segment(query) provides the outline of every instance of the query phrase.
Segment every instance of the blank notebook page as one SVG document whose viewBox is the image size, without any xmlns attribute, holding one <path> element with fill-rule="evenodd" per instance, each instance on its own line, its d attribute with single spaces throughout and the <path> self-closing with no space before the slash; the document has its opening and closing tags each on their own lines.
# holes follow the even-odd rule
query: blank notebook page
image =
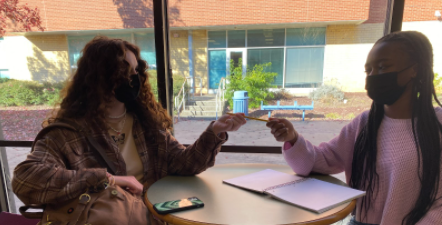
<svg viewBox="0 0 442 225">
<path fill-rule="evenodd" d="M 259 192 L 263 192 L 266 188 L 277 185 L 298 180 L 303 179 L 303 178 L 298 176 L 285 173 L 269 169 L 250 174 L 234 178 L 225 180 L 223 182 L 236 186 Z"/>
<path fill-rule="evenodd" d="M 358 197 L 363 196 L 365 192 L 330 183 L 322 181 L 315 179 L 308 179 L 301 182 L 296 183 L 270 190 L 266 191 L 275 197 L 285 201 L 290 202 L 301 207 L 321 212 L 334 205 L 349 201 Z"/>
</svg>

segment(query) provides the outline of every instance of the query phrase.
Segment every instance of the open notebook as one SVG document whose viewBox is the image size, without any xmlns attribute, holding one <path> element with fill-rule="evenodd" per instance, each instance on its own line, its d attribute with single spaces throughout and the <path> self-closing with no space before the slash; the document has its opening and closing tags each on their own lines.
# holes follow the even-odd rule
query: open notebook
<svg viewBox="0 0 442 225">
<path fill-rule="evenodd" d="M 317 213 L 321 213 L 331 209 L 343 203 L 347 202 L 365 195 L 365 192 L 312 178 L 305 178 L 269 169 L 267 169 L 262 171 L 230 179 L 224 180 L 222 181 L 225 183 L 242 188 L 258 192 L 268 194 L 275 198 L 292 204 L 297 206 Z"/>
</svg>

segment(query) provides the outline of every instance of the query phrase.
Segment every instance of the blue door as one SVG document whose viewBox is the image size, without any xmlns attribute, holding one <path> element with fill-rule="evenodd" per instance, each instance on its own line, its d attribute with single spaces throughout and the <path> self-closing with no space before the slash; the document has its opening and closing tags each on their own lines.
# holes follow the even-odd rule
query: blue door
<svg viewBox="0 0 442 225">
<path fill-rule="evenodd" d="M 209 88 L 212 89 L 217 89 L 221 78 L 226 77 L 226 50 L 210 50 L 209 53 Z"/>
</svg>

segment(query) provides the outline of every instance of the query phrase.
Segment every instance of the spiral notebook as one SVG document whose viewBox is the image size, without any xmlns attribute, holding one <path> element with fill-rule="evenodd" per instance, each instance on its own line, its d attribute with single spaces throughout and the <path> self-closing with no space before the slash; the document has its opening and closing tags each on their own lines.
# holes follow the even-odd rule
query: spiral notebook
<svg viewBox="0 0 442 225">
<path fill-rule="evenodd" d="M 321 213 L 329 210 L 339 205 L 360 197 L 364 196 L 366 192 L 312 178 L 306 178 L 269 169 L 267 169 L 262 171 L 230 179 L 223 180 L 223 182 L 237 187 L 257 192 L 268 194 L 277 199 L 317 213 Z"/>
</svg>

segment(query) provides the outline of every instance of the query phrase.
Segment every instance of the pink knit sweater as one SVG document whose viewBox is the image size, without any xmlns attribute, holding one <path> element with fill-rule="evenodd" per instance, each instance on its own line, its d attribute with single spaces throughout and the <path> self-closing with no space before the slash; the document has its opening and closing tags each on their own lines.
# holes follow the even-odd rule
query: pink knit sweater
<svg viewBox="0 0 442 225">
<path fill-rule="evenodd" d="M 365 221 L 361 221 L 365 214 L 361 209 L 361 199 L 357 201 L 356 220 L 361 222 L 384 225 L 400 225 L 403 219 L 412 208 L 418 197 L 420 186 L 417 169 L 418 165 L 418 157 L 412 132 L 411 119 L 394 119 L 384 116 L 383 120 L 378 132 L 378 144 L 377 171 L 379 175 L 378 192 L 374 194 L 375 199 L 368 213 Z M 347 183 L 350 179 L 354 145 L 360 131 L 368 119 L 368 111 L 361 114 L 342 129 L 339 135 L 330 141 L 322 143 L 318 146 L 314 146 L 300 135 L 298 140 L 293 146 L 288 142 L 284 143 L 283 154 L 289 166 L 297 173 L 301 175 L 307 175 L 311 172 L 317 172 L 327 174 L 335 174 L 345 171 Z M 439 198 L 418 225 L 427 225 L 442 224 L 442 188 L 442 179 L 441 179 L 437 196 Z M 442 122 L 442 108 L 435 108 L 438 119 Z"/>
</svg>

